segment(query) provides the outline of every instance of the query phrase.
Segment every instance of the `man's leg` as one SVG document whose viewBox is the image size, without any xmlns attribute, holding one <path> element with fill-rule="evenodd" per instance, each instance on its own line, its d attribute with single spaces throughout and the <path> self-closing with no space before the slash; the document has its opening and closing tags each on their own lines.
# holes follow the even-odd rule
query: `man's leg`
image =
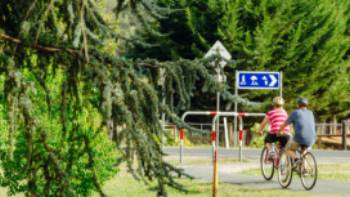
<svg viewBox="0 0 350 197">
<path fill-rule="evenodd" d="M 291 138 L 287 144 L 286 147 L 286 151 L 287 155 L 291 157 L 293 160 L 293 162 L 296 158 L 296 151 L 299 145 Z"/>
<path fill-rule="evenodd" d="M 303 156 L 308 152 L 309 146 L 305 145 L 300 145 L 301 150 L 300 154 L 301 152 L 301 156 Z"/>
</svg>

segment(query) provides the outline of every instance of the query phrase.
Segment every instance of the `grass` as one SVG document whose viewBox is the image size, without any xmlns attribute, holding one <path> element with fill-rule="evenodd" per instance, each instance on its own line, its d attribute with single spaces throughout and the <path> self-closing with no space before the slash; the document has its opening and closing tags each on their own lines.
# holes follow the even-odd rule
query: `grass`
<svg viewBox="0 0 350 197">
<path fill-rule="evenodd" d="M 108 196 L 115 197 L 155 197 L 156 195 L 154 188 L 154 184 L 146 185 L 133 179 L 130 175 L 122 171 L 119 175 L 117 175 L 104 186 L 104 190 Z M 294 196 L 303 197 L 320 197 L 333 196 L 331 195 L 326 195 L 314 194 L 307 192 L 298 192 L 279 189 L 263 189 L 243 187 L 235 185 L 229 184 L 220 184 L 219 191 L 219 197 L 249 197 L 253 196 L 266 197 L 280 196 L 287 197 L 296 197 Z M 211 197 L 211 184 L 202 182 L 196 180 L 194 181 L 181 179 L 178 181 L 188 187 L 189 192 L 185 193 L 172 189 L 168 189 L 168 196 L 171 197 Z M 342 195 L 335 195 L 332 197 L 339 197 Z M 99 197 L 96 193 L 93 197 Z"/>
<path fill-rule="evenodd" d="M 350 181 L 350 165 L 347 163 L 343 163 L 339 164 L 324 164 L 318 165 L 318 179 L 321 180 L 326 180 L 345 181 Z M 260 168 L 255 168 L 257 169 L 252 169 L 246 170 L 241 173 L 245 174 L 250 175 L 260 176 L 261 174 Z"/>
<path fill-rule="evenodd" d="M 205 165 L 211 165 L 212 163 L 212 158 L 208 157 L 184 157 L 184 165 L 200 165 L 198 164 Z M 219 158 L 219 163 L 222 164 L 242 163 L 247 163 L 250 161 L 244 159 L 241 161 L 238 160 L 240 159 L 230 158 Z M 179 158 L 176 156 L 168 156 L 164 158 L 165 160 L 166 161 L 176 166 L 180 165 Z"/>
<path fill-rule="evenodd" d="M 350 164 L 346 163 L 341 163 L 343 164 L 330 164 L 320 165 L 318 169 L 319 169 L 319 175 L 320 179 L 329 180 L 346 181 L 350 181 Z"/>
<path fill-rule="evenodd" d="M 123 170 L 103 185 L 103 189 L 109 197 L 156 197 L 155 184 L 151 183 L 147 185 L 140 181 L 135 180 L 131 175 L 124 170 Z M 225 183 L 220 183 L 219 190 L 219 197 L 248 197 L 252 196 L 267 197 L 281 196 L 286 197 L 292 197 L 296 196 L 301 197 L 323 197 L 330 196 L 329 194 L 325 195 L 315 194 L 308 192 L 300 191 L 300 192 L 278 189 L 270 189 L 254 188 Z M 168 188 L 168 197 L 211 197 L 211 184 L 197 180 L 179 179 L 177 180 L 188 189 L 188 193 L 181 192 L 171 188 Z M 350 181 L 350 164 L 323 164 L 319 166 L 319 179 L 325 180 Z M 210 159 L 200 158 L 186 159 L 186 163 L 193 164 L 203 164 L 203 162 L 210 164 Z M 260 169 L 253 169 L 251 170 L 243 171 L 244 174 L 261 176 Z M 7 190 L 4 188 L 0 188 L 0 196 L 7 196 Z M 236 159 L 223 159 L 223 162 L 238 162 Z M 166 159 L 171 162 L 178 162 L 172 160 L 172 157 Z M 96 192 L 92 197 L 100 197 Z M 342 195 L 333 195 L 333 197 L 339 197 Z M 14 197 L 21 197 L 24 195 L 17 195 Z"/>
</svg>

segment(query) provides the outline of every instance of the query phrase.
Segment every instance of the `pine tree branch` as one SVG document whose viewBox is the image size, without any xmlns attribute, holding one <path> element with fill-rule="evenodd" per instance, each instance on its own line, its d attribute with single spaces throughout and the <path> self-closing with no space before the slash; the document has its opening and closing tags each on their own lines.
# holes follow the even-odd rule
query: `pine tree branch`
<svg viewBox="0 0 350 197">
<path fill-rule="evenodd" d="M 3 33 L 0 32 L 0 40 L 7 41 L 30 48 L 45 52 L 50 53 L 68 52 L 70 54 L 76 56 L 82 57 L 83 53 L 81 50 L 70 48 L 63 48 L 54 46 L 50 46 L 38 44 L 27 45 L 21 40 L 19 38 L 13 37 L 7 34 Z M 153 68 L 159 68 L 159 65 L 149 63 L 142 62 L 135 64 L 137 66 Z M 109 58 L 108 58 L 104 60 L 108 60 L 107 63 L 111 63 L 113 60 Z M 86 60 L 85 58 L 82 59 Z"/>
<path fill-rule="evenodd" d="M 0 33 L 0 40 L 9 41 L 19 45 L 22 45 L 26 47 L 35 49 L 46 52 L 50 53 L 63 52 L 68 52 L 73 55 L 77 55 L 79 56 L 81 55 L 81 51 L 76 49 L 68 48 L 63 48 L 51 46 L 47 46 L 39 44 L 35 44 L 29 45 L 24 44 L 23 41 L 19 39 L 3 33 Z"/>
</svg>

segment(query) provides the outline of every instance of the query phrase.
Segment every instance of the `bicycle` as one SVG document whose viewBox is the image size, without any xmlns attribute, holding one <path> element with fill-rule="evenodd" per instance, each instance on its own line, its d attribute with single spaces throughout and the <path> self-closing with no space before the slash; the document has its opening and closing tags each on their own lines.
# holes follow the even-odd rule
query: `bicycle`
<svg viewBox="0 0 350 197">
<path fill-rule="evenodd" d="M 280 160 L 278 171 L 278 181 L 282 188 L 287 188 L 290 184 L 292 180 L 293 174 L 293 172 L 296 172 L 299 176 L 301 180 L 302 185 L 306 190 L 310 190 L 316 185 L 318 173 L 317 164 L 316 160 L 313 154 L 309 151 L 308 151 L 304 154 L 303 155 L 300 148 L 298 148 L 297 153 L 297 160 L 294 162 L 291 157 L 286 154 L 287 153 L 282 153 Z"/>
<path fill-rule="evenodd" d="M 275 169 L 278 169 L 280 160 L 281 153 L 283 152 L 282 144 L 280 143 L 285 143 L 284 140 L 288 142 L 290 135 L 289 133 L 277 133 L 275 136 L 279 138 L 277 142 L 278 143 L 271 143 L 273 152 L 276 154 L 272 155 L 271 156 L 268 150 L 265 145 L 262 150 L 260 158 L 260 166 L 262 174 L 265 180 L 270 180 L 273 178 Z"/>
<path fill-rule="evenodd" d="M 272 150 L 274 150 L 275 154 L 271 155 L 270 154 L 266 146 L 263 147 L 260 158 L 260 166 L 262 174 L 265 180 L 270 180 L 272 179 L 274 174 L 274 170 L 278 168 L 279 166 L 280 154 L 282 151 L 279 143 L 278 142 L 276 146 L 275 143 L 272 143 Z"/>
</svg>

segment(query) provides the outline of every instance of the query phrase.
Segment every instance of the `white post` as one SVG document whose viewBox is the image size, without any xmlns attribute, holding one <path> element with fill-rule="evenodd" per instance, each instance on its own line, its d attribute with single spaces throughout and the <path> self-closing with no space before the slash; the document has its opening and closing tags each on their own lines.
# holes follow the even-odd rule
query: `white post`
<svg viewBox="0 0 350 197">
<path fill-rule="evenodd" d="M 161 143 L 161 147 L 163 150 L 163 148 L 165 144 L 165 114 L 163 111 L 161 116 L 162 118 L 162 128 Z M 162 104 L 165 105 L 165 95 L 163 92 L 163 95 Z"/>
<path fill-rule="evenodd" d="M 280 80 L 279 95 L 281 97 L 283 97 L 283 72 L 280 72 Z"/>
<path fill-rule="evenodd" d="M 243 145 L 243 120 L 242 116 L 239 116 L 239 160 L 242 161 L 242 157 L 243 157 L 242 153 L 243 153 L 242 149 Z"/>
<path fill-rule="evenodd" d="M 216 112 L 219 112 L 220 110 L 220 92 L 217 92 L 217 101 L 216 105 L 217 104 L 216 108 Z M 216 129 L 215 129 L 218 133 L 219 134 L 220 128 L 220 119 L 218 119 L 216 123 Z M 215 136 L 217 137 L 217 145 L 219 148 L 219 136 L 220 135 Z"/>
<path fill-rule="evenodd" d="M 224 123 L 224 129 L 225 141 L 225 145 L 226 149 L 229 149 L 230 148 L 229 143 L 228 129 L 227 122 L 227 118 L 226 117 L 223 119 Z"/>
<path fill-rule="evenodd" d="M 236 146 L 237 142 L 237 116 L 235 116 L 234 119 L 234 135 L 233 133 L 234 139 L 234 145 L 232 146 Z M 236 71 L 235 89 L 235 96 L 238 97 L 238 84 L 239 78 L 238 80 L 239 75 L 238 77 L 238 72 Z M 238 111 L 238 104 L 236 100 L 234 103 L 234 112 L 237 113 Z"/>
<path fill-rule="evenodd" d="M 177 142 L 178 130 L 176 124 L 174 127 L 174 139 L 176 145 Z"/>
</svg>

